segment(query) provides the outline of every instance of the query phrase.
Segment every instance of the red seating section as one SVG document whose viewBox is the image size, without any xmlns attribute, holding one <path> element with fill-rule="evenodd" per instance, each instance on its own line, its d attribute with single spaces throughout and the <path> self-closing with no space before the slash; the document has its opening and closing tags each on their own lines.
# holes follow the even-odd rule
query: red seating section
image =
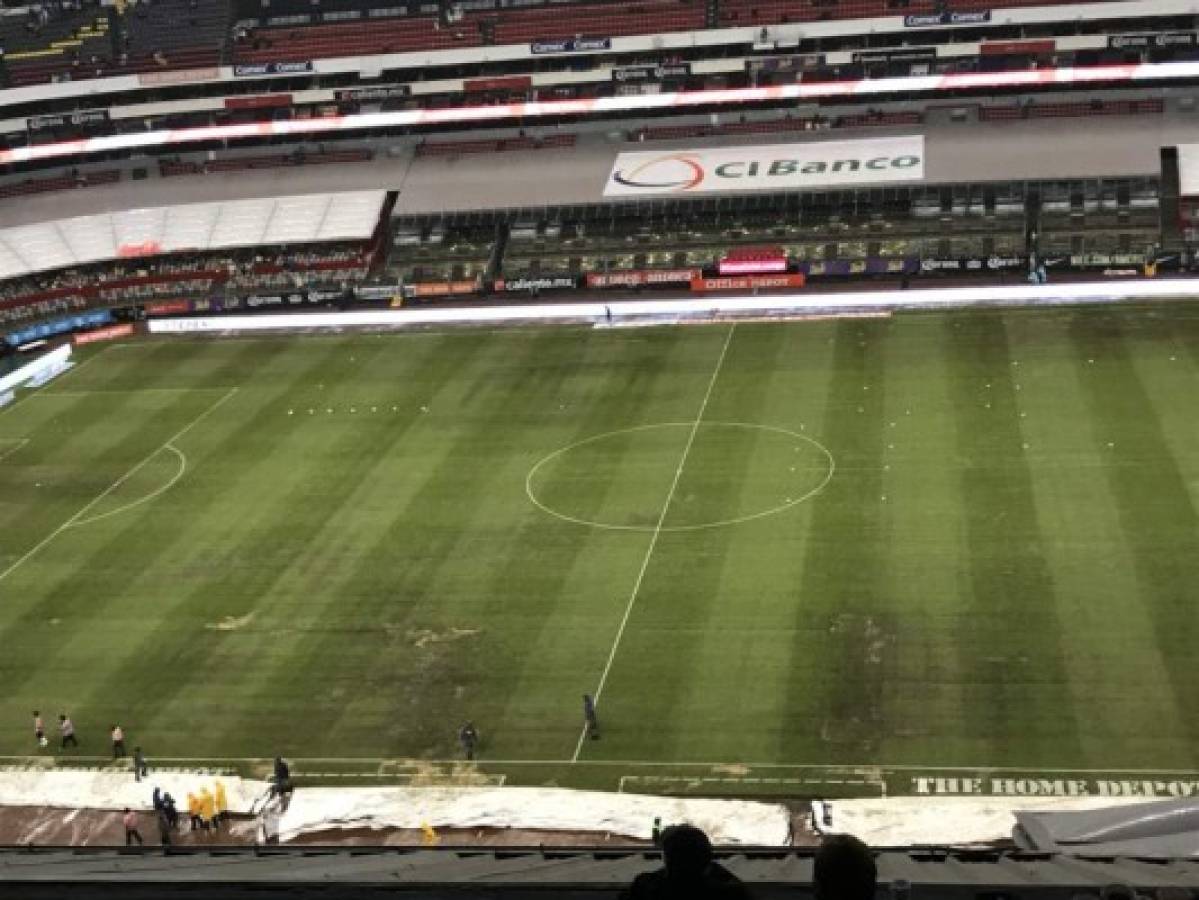
<svg viewBox="0 0 1199 900">
<path fill-rule="evenodd" d="M 1028 118 L 1033 119 L 1046 118 L 1121 115 L 1158 114 L 1164 113 L 1164 100 L 1157 99 L 1108 101 L 1017 105 L 983 107 L 979 109 L 979 121 L 1007 121 Z"/>
<path fill-rule="evenodd" d="M 537 8 L 505 11 L 502 16 L 494 13 L 470 13 L 452 25 L 437 27 L 436 17 L 361 20 L 352 22 L 258 29 L 234 51 L 239 62 L 299 61 L 332 56 L 353 56 L 482 45 L 481 24 L 490 23 L 494 28 L 494 44 L 520 44 L 542 39 L 564 38 L 578 35 L 615 36 L 704 29 L 706 22 L 703 0 L 647 0 L 629 5 L 600 3 L 573 6 L 566 15 L 560 7 Z"/>
<path fill-rule="evenodd" d="M 239 157 L 205 162 L 186 162 L 160 161 L 159 168 L 161 177 L 209 174 L 219 172 L 224 173 L 306 165 L 320 165 L 370 161 L 374 156 L 373 151 L 363 149 L 330 151 L 324 153 L 299 156 L 292 154 L 282 154 Z"/>
<path fill-rule="evenodd" d="M 564 38 L 578 35 L 603 37 L 704 29 L 706 22 L 705 8 L 702 0 L 646 0 L 646 2 L 573 6 L 568 9 L 549 7 L 507 11 L 495 24 L 495 44 L 519 44 L 541 39 Z"/>
<path fill-rule="evenodd" d="M 256 30 L 250 39 L 240 42 L 235 49 L 235 59 L 240 62 L 265 62 L 302 61 L 320 58 L 354 56 L 424 50 L 432 50 L 481 45 L 481 39 L 475 23 L 459 22 L 452 26 L 437 28 L 435 17 L 375 19 L 343 23 L 263 29 Z M 255 42 L 263 44 L 256 49 Z"/>
<path fill-rule="evenodd" d="M 724 27 L 769 25 L 782 23 L 861 18 L 872 18 L 902 15 L 933 13 L 937 4 L 932 0 L 721 0 L 720 25 Z M 984 10 L 1039 5 L 1046 5 L 1047 0 L 955 0 L 951 7 L 956 11 Z M 1082 0 L 1054 0 L 1054 2 L 1082 2 Z"/>
<path fill-rule="evenodd" d="M 922 117 L 918 112 L 882 112 L 873 114 L 869 113 L 831 118 L 787 118 L 775 120 L 731 123 L 716 125 L 695 125 L 647 127 L 631 133 L 630 140 L 672 140 L 736 134 L 763 134 L 785 132 L 816 130 L 832 127 L 907 126 L 920 124 Z"/>
<path fill-rule="evenodd" d="M 537 138 L 530 137 L 495 140 L 443 141 L 428 141 L 418 145 L 416 156 L 453 156 L 467 154 L 500 152 L 518 150 L 532 150 L 569 147 L 575 146 L 577 136 L 572 134 L 564 134 Z"/>
<path fill-rule="evenodd" d="M 101 172 L 82 173 L 77 176 L 68 173 L 57 178 L 30 179 L 6 185 L 0 185 L 0 198 L 6 198 L 69 190 L 79 187 L 88 187 L 119 182 L 121 175 L 116 169 Z"/>
</svg>

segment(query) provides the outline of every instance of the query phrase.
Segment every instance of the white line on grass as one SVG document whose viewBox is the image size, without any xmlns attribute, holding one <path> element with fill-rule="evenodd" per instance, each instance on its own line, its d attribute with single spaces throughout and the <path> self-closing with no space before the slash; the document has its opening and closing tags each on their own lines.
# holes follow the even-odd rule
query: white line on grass
<svg viewBox="0 0 1199 900">
<path fill-rule="evenodd" d="M 238 391 L 238 387 L 233 387 L 225 394 L 179 431 L 116 480 L 108 487 L 8 567 L 0 573 L 0 582 L 46 546 L 64 531 L 76 524 L 93 508 L 151 461 L 156 455 L 181 438 L 200 422 L 222 405 Z"/>
<path fill-rule="evenodd" d="M 72 527 L 77 527 L 94 523 L 128 511 L 153 500 L 174 486 L 186 473 L 188 463 L 186 455 L 172 444 L 167 444 L 163 449 L 168 450 L 175 454 L 178 465 L 177 471 L 168 482 L 144 496 L 107 512 L 77 520 Z"/>
<path fill-rule="evenodd" d="M 611 648 L 597 688 L 593 697 L 594 703 L 598 707 L 605 685 L 657 543 L 691 449 L 724 361 L 736 327 L 734 323 L 730 328 L 711 376 L 699 410 L 694 420 L 682 454 L 635 581 L 619 627 Z M 581 732 L 571 762 L 578 761 L 588 730 L 586 723 Z"/>
<path fill-rule="evenodd" d="M 16 452 L 29 443 L 30 438 L 10 439 L 12 440 L 0 438 L 0 444 L 12 443 L 12 446 L 5 450 L 0 452 L 0 461 L 6 458 Z"/>
<path fill-rule="evenodd" d="M 218 386 L 216 387 L 201 386 L 197 387 L 179 387 L 123 388 L 84 390 L 58 390 L 48 389 L 33 395 L 43 397 L 86 397 L 102 395 L 146 394 L 167 393 L 183 393 L 205 391 L 227 390 L 227 388 Z"/>
<path fill-rule="evenodd" d="M 847 774 L 964 772 L 1036 775 L 1165 776 L 1199 777 L 1194 769 L 1021 767 L 989 764 L 979 765 L 853 764 L 711 762 L 707 761 L 556 759 L 475 759 L 474 766 L 547 766 L 622 767 L 626 778 L 651 777 L 627 772 L 629 768 L 722 769 L 741 767 L 751 770 L 790 770 Z M 444 765 L 461 767 L 466 761 L 460 757 L 452 759 L 413 758 L 387 759 L 371 757 L 288 757 L 288 761 L 304 773 L 306 766 L 337 764 L 376 765 L 376 771 L 367 774 L 374 777 L 402 774 L 394 771 L 379 771 L 380 767 Z M 259 765 L 269 768 L 274 758 L 260 757 L 186 757 L 154 756 L 150 761 L 180 767 L 186 764 L 206 764 L 210 766 Z M 73 764 L 96 764 L 103 768 L 113 768 L 111 756 L 67 756 L 54 758 L 56 767 L 71 768 Z M 11 768 L 15 765 L 44 765 L 48 757 L 40 755 L 0 756 L 0 768 Z"/>
<path fill-rule="evenodd" d="M 65 379 L 76 373 L 90 363 L 96 360 L 115 345 L 108 345 L 97 353 L 89 357 L 82 362 L 73 366 L 64 373 L 56 377 L 51 384 L 59 384 Z M 44 389 L 27 389 L 25 393 L 13 403 L 4 408 L 0 409 L 0 416 L 14 409 L 27 399 L 43 395 Z"/>
</svg>

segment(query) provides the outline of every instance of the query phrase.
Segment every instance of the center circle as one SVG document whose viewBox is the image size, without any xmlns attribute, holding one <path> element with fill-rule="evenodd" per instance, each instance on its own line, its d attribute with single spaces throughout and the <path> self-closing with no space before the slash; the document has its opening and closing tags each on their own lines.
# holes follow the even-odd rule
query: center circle
<svg viewBox="0 0 1199 900">
<path fill-rule="evenodd" d="M 530 501 L 545 513 L 571 523 L 603 529 L 639 532 L 682 532 L 730 526 L 780 513 L 818 494 L 833 477 L 836 462 L 826 447 L 803 433 L 773 426 L 735 422 L 667 422 L 630 427 L 593 435 L 554 451 L 537 462 L 526 475 L 526 492 Z"/>
</svg>

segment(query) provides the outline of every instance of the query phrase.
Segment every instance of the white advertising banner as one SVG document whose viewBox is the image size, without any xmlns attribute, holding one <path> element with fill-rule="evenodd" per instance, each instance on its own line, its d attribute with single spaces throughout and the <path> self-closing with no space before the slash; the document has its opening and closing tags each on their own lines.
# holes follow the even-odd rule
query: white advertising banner
<svg viewBox="0 0 1199 900">
<path fill-rule="evenodd" d="M 1180 195 L 1185 196 L 1199 196 L 1199 144 L 1181 144 L 1177 146 L 1180 183 Z"/>
<path fill-rule="evenodd" d="M 700 194 L 724 191 L 792 191 L 837 186 L 868 185 L 901 181 L 921 181 L 924 177 L 924 136 L 913 135 L 872 139 L 711 148 L 671 151 L 629 152 L 618 154 L 604 189 L 604 196 L 632 196 L 652 194 Z"/>
</svg>

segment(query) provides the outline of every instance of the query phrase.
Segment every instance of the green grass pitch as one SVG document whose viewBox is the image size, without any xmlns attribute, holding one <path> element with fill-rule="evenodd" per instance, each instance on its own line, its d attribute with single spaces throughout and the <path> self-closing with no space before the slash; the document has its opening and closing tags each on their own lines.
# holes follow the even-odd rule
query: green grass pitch
<svg viewBox="0 0 1199 900">
<path fill-rule="evenodd" d="M 83 742 L 76 763 L 107 755 L 107 726 L 117 720 L 152 759 L 222 760 L 257 772 L 255 760 L 283 753 L 321 777 L 412 778 L 458 756 L 455 729 L 469 717 L 483 734 L 481 771 L 514 783 L 735 792 L 868 793 L 880 778 L 904 791 L 904 773 L 958 767 L 1059 771 L 1199 768 L 1199 307 L 908 314 L 890 319 L 623 330 L 528 330 L 132 343 L 85 355 L 79 368 L 0 413 L 0 755 L 63 759 L 33 746 L 30 710 L 72 712 Z M 601 740 L 581 740 L 581 695 L 600 687 Z"/>
</svg>

